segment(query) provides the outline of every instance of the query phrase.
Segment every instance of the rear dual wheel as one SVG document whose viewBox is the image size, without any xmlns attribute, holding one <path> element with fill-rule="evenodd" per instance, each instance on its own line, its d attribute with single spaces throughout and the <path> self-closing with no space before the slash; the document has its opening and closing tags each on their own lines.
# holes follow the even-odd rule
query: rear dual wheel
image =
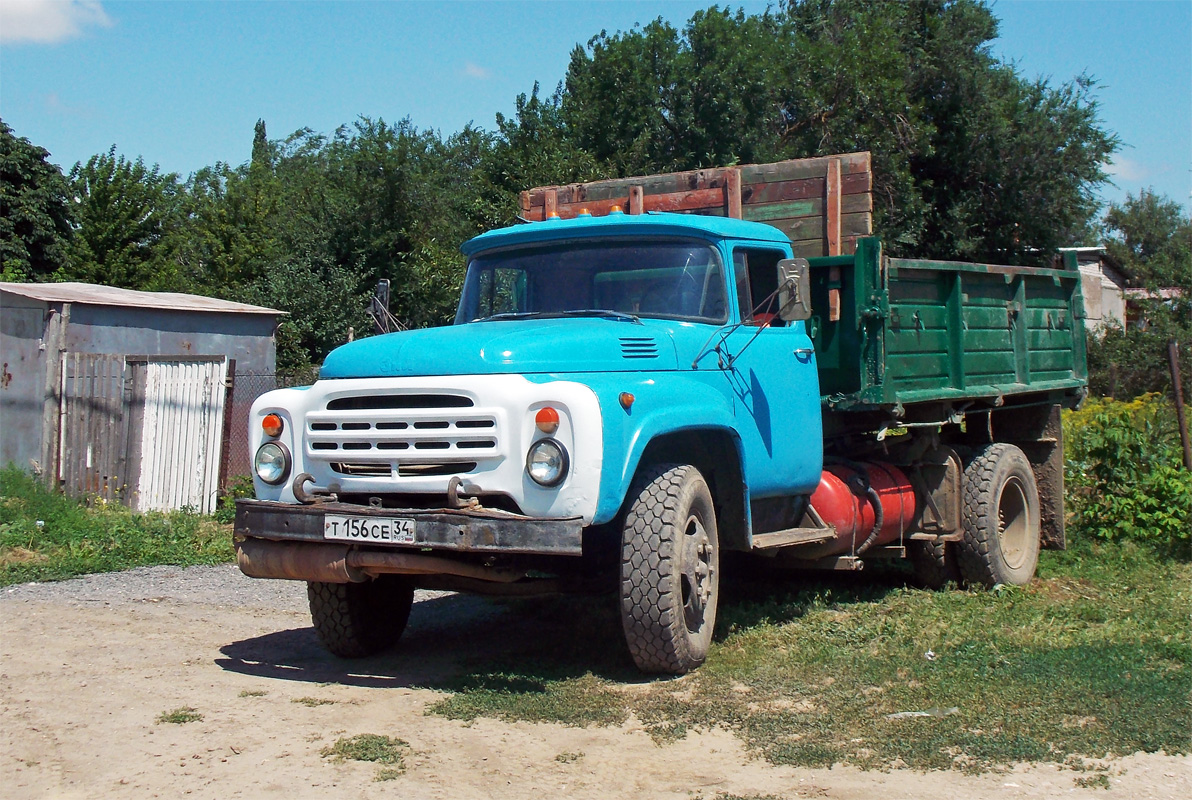
<svg viewBox="0 0 1192 800">
<path fill-rule="evenodd" d="M 964 472 L 962 517 L 964 537 L 958 544 L 958 565 L 963 578 L 970 583 L 992 587 L 999 584 L 1025 585 L 1033 578 L 1039 557 L 1041 525 L 1040 508 L 1037 485 L 1030 462 L 1020 448 L 1004 443 L 995 443 L 980 451 L 967 465 Z"/>
</svg>

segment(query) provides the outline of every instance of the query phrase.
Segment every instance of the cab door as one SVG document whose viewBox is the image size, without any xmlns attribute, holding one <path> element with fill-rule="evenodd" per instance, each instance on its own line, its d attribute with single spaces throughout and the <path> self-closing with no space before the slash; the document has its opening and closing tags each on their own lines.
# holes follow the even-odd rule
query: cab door
<svg viewBox="0 0 1192 800">
<path fill-rule="evenodd" d="M 729 334 L 722 348 L 730 357 L 723 369 L 734 396 L 741 436 L 745 447 L 745 475 L 752 499 L 813 492 L 822 471 L 822 425 L 817 371 L 813 345 L 802 321 L 787 323 L 778 317 L 778 261 L 788 256 L 782 249 L 759 246 L 737 246 L 731 251 L 738 317 L 743 324 Z"/>
</svg>

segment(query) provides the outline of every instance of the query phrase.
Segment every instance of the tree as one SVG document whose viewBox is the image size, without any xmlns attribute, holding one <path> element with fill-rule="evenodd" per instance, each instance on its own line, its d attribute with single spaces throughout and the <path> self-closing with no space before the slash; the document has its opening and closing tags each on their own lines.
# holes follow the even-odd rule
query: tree
<svg viewBox="0 0 1192 800">
<path fill-rule="evenodd" d="M 1127 271 L 1133 285 L 1154 288 L 1179 287 L 1192 292 L 1192 216 L 1175 201 L 1145 189 L 1136 197 L 1128 194 L 1125 202 L 1111 204 L 1105 216 L 1106 237 L 1105 244 L 1107 250 Z"/>
<path fill-rule="evenodd" d="M 1131 397 L 1147 392 L 1170 392 L 1172 388 L 1168 356 L 1168 342 L 1175 339 L 1180 345 L 1180 366 L 1185 397 L 1192 401 L 1192 216 L 1173 200 L 1146 190 L 1135 197 L 1129 194 L 1123 203 L 1111 205 L 1105 216 L 1105 248 L 1121 265 L 1133 286 L 1151 290 L 1152 296 L 1139 299 L 1134 303 L 1141 317 L 1139 323 L 1127 328 L 1114 325 L 1090 337 L 1088 348 L 1091 390 L 1097 394 Z"/>
<path fill-rule="evenodd" d="M 147 168 L 141 158 L 131 161 L 116 155 L 114 144 L 107 153 L 93 156 L 85 164 L 77 163 L 69 174 L 74 212 L 78 225 L 71 249 L 69 263 L 56 273 L 56 277 L 142 290 L 168 290 L 180 288 L 181 279 L 170 249 L 175 240 L 171 235 L 179 224 L 179 183 L 175 173 L 161 174 L 158 167 Z"/>
<path fill-rule="evenodd" d="M 23 137 L 18 138 L 7 124 L 0 120 L 0 281 L 45 280 L 66 265 L 67 252 L 72 234 L 72 214 L 68 199 L 68 185 L 60 169 L 48 161 L 49 153 Z"/>
</svg>

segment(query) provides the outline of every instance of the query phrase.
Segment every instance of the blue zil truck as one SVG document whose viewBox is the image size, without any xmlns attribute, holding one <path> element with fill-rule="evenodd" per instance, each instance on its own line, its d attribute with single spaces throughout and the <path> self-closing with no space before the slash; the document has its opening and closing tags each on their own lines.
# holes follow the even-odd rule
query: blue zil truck
<svg viewBox="0 0 1192 800">
<path fill-rule="evenodd" d="M 1061 407 L 1077 404 L 1085 392 L 1084 316 L 1077 265 L 1058 258 L 1045 268 L 891 259 L 856 217 L 868 201 L 849 199 L 849 157 L 772 165 L 538 190 L 522 204 L 528 223 L 484 233 L 462 245 L 468 268 L 454 325 L 358 339 L 330 353 L 314 386 L 272 391 L 256 400 L 250 418 L 256 499 L 238 501 L 234 536 L 240 567 L 250 577 L 306 580 L 315 631 L 333 654 L 362 657 L 394 645 L 408 622 L 415 587 L 509 595 L 617 588 L 628 652 L 642 671 L 680 674 L 704 662 L 715 625 L 723 552 L 752 553 L 739 563 L 853 571 L 876 559 L 909 558 L 922 583 L 1022 584 L 1032 579 L 1040 546 L 1063 547 Z M 720 213 L 688 213 L 720 197 L 726 198 Z"/>
</svg>

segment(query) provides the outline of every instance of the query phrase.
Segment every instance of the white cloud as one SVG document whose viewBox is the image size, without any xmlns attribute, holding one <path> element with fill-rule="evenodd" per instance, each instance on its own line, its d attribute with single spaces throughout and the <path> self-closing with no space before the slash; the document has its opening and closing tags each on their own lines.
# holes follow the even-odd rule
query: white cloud
<svg viewBox="0 0 1192 800">
<path fill-rule="evenodd" d="M 81 36 L 85 28 L 93 26 L 109 27 L 113 24 L 98 0 L 0 0 L 0 43 L 32 42 L 37 43 L 54 43 Z"/>
<path fill-rule="evenodd" d="M 471 62 L 466 62 L 463 73 L 469 77 L 483 80 L 490 78 L 490 71 L 484 68 Z"/>
<path fill-rule="evenodd" d="M 1142 164 L 1134 160 L 1122 157 L 1118 157 L 1106 167 L 1106 171 L 1109 175 L 1126 181 L 1135 182 L 1143 181 L 1150 176 L 1151 171 Z"/>
</svg>

